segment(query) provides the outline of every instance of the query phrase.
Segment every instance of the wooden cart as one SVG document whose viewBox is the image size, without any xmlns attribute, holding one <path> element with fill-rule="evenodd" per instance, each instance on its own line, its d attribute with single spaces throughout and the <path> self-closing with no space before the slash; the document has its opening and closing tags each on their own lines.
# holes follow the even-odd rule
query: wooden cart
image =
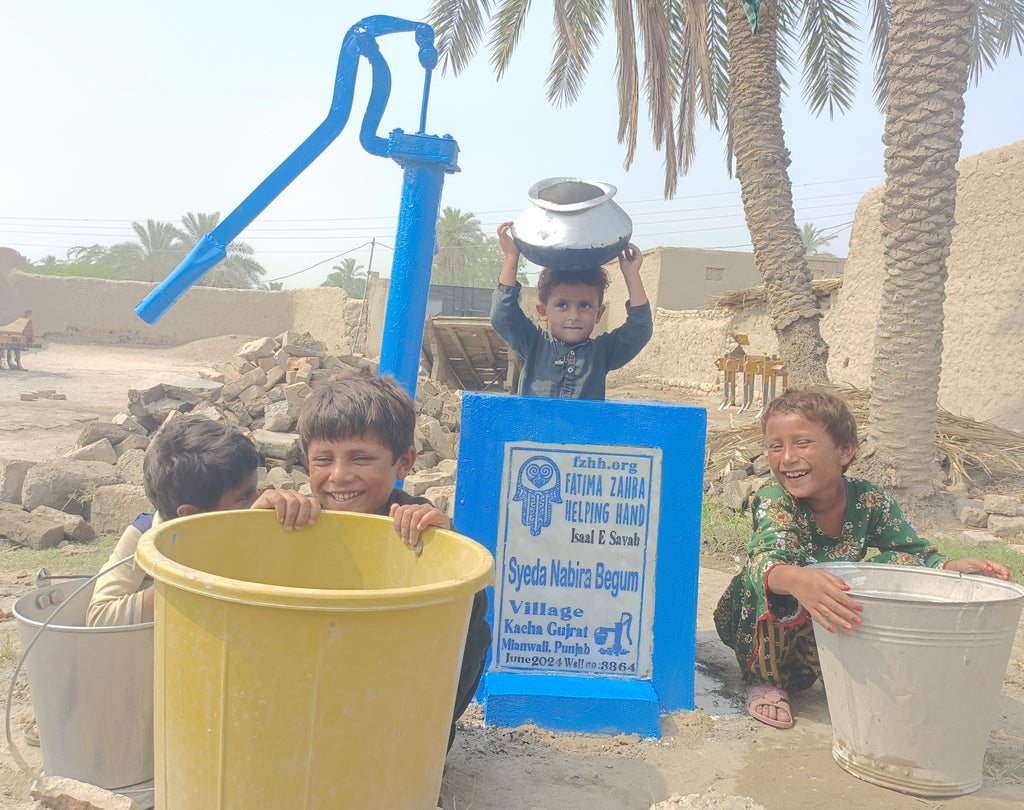
<svg viewBox="0 0 1024 810">
<path fill-rule="evenodd" d="M 42 342 L 35 339 L 31 318 L 31 310 L 26 310 L 23 316 L 10 323 L 0 327 L 0 368 L 3 368 L 5 357 L 7 367 L 13 370 L 24 370 L 21 364 L 21 352 L 27 349 L 44 347 Z"/>
</svg>

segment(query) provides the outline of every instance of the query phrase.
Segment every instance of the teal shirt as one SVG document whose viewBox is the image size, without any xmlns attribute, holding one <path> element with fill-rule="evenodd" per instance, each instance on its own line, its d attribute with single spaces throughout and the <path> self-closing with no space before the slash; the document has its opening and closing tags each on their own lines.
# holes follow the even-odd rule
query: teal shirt
<svg viewBox="0 0 1024 810">
<path fill-rule="evenodd" d="M 491 323 L 496 331 L 524 361 L 517 392 L 522 395 L 597 400 L 605 400 L 607 372 L 623 366 L 635 357 L 649 341 L 653 333 L 653 317 L 649 302 L 635 307 L 626 306 L 628 318 L 622 326 L 579 344 L 571 346 L 552 337 L 525 314 L 519 305 L 520 288 L 499 284 L 492 296 Z"/>
</svg>

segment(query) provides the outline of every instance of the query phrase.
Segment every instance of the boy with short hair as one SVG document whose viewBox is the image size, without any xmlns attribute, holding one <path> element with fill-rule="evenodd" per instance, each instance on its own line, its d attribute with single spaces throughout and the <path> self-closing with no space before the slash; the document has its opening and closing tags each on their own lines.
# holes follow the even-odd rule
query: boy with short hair
<svg viewBox="0 0 1024 810">
<path fill-rule="evenodd" d="M 200 513 L 249 508 L 273 508 L 285 530 L 293 530 L 314 522 L 320 513 L 319 502 L 289 490 L 268 490 L 259 495 L 257 483 L 261 458 L 253 442 L 234 428 L 200 414 L 185 414 L 174 418 L 162 427 L 152 441 L 144 457 L 143 473 L 146 495 L 158 512 L 140 514 L 123 533 L 104 568 L 135 554 L 141 535 L 152 526 L 171 519 Z M 153 580 L 133 564 L 125 563 L 100 576 L 95 584 L 86 619 L 87 626 L 109 626 L 139 624 L 153 621 Z"/>
<path fill-rule="evenodd" d="M 523 360 L 518 390 L 521 395 L 600 400 L 605 399 L 605 380 L 608 372 L 623 366 L 641 351 L 653 335 L 653 317 L 640 275 L 643 256 L 638 247 L 631 242 L 619 256 L 619 265 L 628 290 L 627 319 L 622 326 L 592 339 L 591 334 L 607 308 L 602 299 L 609 283 L 604 267 L 564 270 L 544 268 L 538 282 L 539 303 L 537 309 L 542 320 L 548 323 L 550 334 L 530 320 L 519 306 L 520 286 L 516 278 L 520 253 L 511 235 L 512 222 L 506 222 L 498 227 L 499 242 L 504 254 L 504 262 L 492 300 L 491 323 L 496 331 Z"/>
<path fill-rule="evenodd" d="M 298 420 L 298 431 L 308 462 L 311 489 L 323 509 L 392 516 L 397 535 L 406 543 L 414 546 L 428 527 L 452 528 L 451 518 L 424 498 L 413 496 L 394 486 L 411 472 L 416 456 L 414 433 L 416 421 L 413 399 L 391 378 L 385 378 L 367 370 L 315 389 L 303 402 Z M 482 675 L 492 633 L 486 619 L 488 603 L 485 589 L 475 594 L 466 640 L 448 746 L 450 750 L 455 734 L 456 722 L 471 701 Z"/>
</svg>

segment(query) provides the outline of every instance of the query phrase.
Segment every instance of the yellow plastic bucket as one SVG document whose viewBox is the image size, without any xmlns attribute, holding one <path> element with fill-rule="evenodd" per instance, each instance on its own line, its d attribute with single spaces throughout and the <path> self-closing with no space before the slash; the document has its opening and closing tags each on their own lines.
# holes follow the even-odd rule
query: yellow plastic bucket
<svg viewBox="0 0 1024 810">
<path fill-rule="evenodd" d="M 137 563 L 156 579 L 154 740 L 156 810 L 288 808 L 436 808 L 473 595 L 493 581 L 493 558 L 484 547 L 454 532 L 428 530 L 420 556 L 399 540 L 388 517 L 324 512 L 314 526 L 284 533 L 270 511 L 209 513 L 170 521 L 148 531 L 139 543 Z"/>
</svg>

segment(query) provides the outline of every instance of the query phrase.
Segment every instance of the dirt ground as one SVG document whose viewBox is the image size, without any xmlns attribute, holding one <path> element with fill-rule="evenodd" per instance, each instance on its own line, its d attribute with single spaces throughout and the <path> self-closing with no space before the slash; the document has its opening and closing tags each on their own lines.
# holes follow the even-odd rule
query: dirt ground
<svg viewBox="0 0 1024 810">
<path fill-rule="evenodd" d="M 1019 808 L 1024 800 L 1024 784 L 989 775 L 977 793 L 953 799 L 925 800 L 897 793 L 860 781 L 836 765 L 831 755 L 832 734 L 824 691 L 820 685 L 792 697 L 797 723 L 791 730 L 777 731 L 747 718 L 741 699 L 742 687 L 734 657 L 716 637 L 711 612 L 736 567 L 730 561 L 702 560 L 697 611 L 696 709 L 664 716 L 661 740 L 551 733 L 534 727 L 507 729 L 483 726 L 479 707 L 470 707 L 447 762 L 442 792 L 444 810 L 554 810 L 644 810 L 675 795 L 697 797 L 672 801 L 671 807 L 736 808 L 850 808 L 992 810 Z M 188 373 L 226 361 L 248 337 L 229 336 L 171 348 L 84 345 L 50 342 L 46 349 L 23 355 L 24 372 L 0 370 L 0 457 L 51 459 L 72 448 L 84 422 L 112 417 L 126 405 L 128 389 L 161 372 Z M 1003 685 L 987 753 L 992 763 L 1024 760 L 1024 626 L 1021 622 Z M 718 396 L 695 397 L 692 392 L 619 386 L 609 396 L 685 402 L 707 408 L 712 427 L 755 418 L 751 415 L 717 411 Z M 29 810 L 38 806 L 28 799 L 29 782 L 6 749 L 0 752 L 0 809 Z M 20 723 L 32 713 L 24 682 L 15 685 L 11 713 L 17 743 L 32 765 L 41 767 L 38 750 L 21 746 Z M 30 578 L 0 571 L 0 607 L 7 613 L 16 598 L 33 587 Z M 68 398 L 21 401 L 20 393 L 51 389 Z M 0 684 L 5 704 L 13 667 L 4 664 Z"/>
</svg>

